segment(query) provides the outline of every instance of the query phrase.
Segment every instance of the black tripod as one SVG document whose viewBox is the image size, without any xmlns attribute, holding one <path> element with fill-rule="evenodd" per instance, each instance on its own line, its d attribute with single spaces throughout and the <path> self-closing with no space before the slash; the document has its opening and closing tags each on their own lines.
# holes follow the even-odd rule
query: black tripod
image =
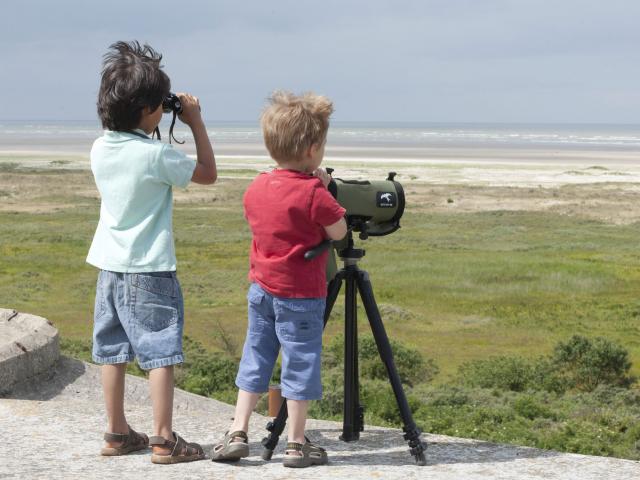
<svg viewBox="0 0 640 480">
<path fill-rule="evenodd" d="M 340 439 L 346 442 L 359 440 L 360 432 L 364 430 L 364 410 L 359 401 L 359 391 L 356 293 L 359 292 L 371 327 L 380 356 L 386 368 L 389 378 L 400 412 L 403 423 L 404 439 L 408 441 L 410 452 L 415 458 L 417 465 L 426 466 L 425 450 L 427 445 L 420 438 L 421 431 L 415 424 L 397 371 L 393 359 L 393 355 L 385 329 L 375 300 L 371 283 L 367 272 L 358 268 L 357 263 L 365 254 L 364 249 L 355 249 L 351 230 L 347 236 L 348 246 L 339 252 L 340 259 L 344 262 L 344 266 L 329 284 L 323 323 L 326 324 L 341 288 L 343 280 L 346 284 L 345 299 L 345 355 L 344 378 L 344 407 L 343 430 Z M 276 418 L 267 424 L 268 436 L 262 440 L 263 450 L 262 456 L 263 460 L 270 460 L 284 428 L 288 414 L 285 400 Z"/>
</svg>

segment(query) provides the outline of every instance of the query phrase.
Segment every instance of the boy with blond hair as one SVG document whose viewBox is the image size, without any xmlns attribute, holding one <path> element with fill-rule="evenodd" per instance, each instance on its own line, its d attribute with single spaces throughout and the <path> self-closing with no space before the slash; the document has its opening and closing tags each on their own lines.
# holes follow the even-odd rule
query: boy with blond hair
<svg viewBox="0 0 640 480">
<path fill-rule="evenodd" d="M 326 171 L 319 168 L 323 158 L 330 116 L 333 111 L 332 102 L 325 97 L 309 93 L 298 96 L 278 90 L 272 96 L 262 115 L 261 122 L 266 147 L 278 166 L 272 171 L 260 174 L 249 186 L 244 196 L 245 215 L 253 235 L 250 259 L 248 302 L 248 329 L 236 381 L 239 391 L 233 424 L 224 438 L 213 450 L 213 460 L 235 460 L 249 455 L 247 431 L 250 417 L 261 394 L 266 392 L 278 354 L 282 348 L 281 389 L 287 404 L 289 419 L 288 442 L 283 463 L 285 467 L 304 467 L 328 462 L 325 450 L 307 441 L 304 434 L 309 401 L 321 398 L 320 362 L 325 304 L 327 251 L 308 261 L 304 259 L 304 253 L 326 239 L 339 240 L 346 235 L 345 211 L 326 189 L 331 179 Z"/>
</svg>

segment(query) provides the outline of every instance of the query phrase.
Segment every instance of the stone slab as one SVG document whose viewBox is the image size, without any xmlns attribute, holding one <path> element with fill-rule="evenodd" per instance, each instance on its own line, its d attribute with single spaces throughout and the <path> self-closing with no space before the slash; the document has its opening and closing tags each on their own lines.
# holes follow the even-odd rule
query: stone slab
<svg viewBox="0 0 640 480">
<path fill-rule="evenodd" d="M 63 357 L 56 368 L 14 389 L 10 397 L 0 399 L 0 430 L 8 441 L 0 443 L 0 478 L 15 479 L 31 478 L 64 479 L 146 478 L 187 480 L 204 478 L 265 480 L 276 479 L 334 479 L 525 480 L 535 479 L 554 480 L 623 480 L 640 479 L 640 463 L 618 459 L 578 455 L 436 435 L 423 435 L 429 444 L 426 467 L 415 466 L 399 430 L 367 427 L 359 442 L 348 443 L 340 442 L 341 424 L 335 422 L 310 420 L 307 435 L 329 450 L 330 465 L 299 470 L 286 469 L 281 464 L 283 441 L 279 445 L 271 462 L 260 459 L 262 448 L 259 442 L 265 433 L 267 418 L 254 414 L 250 427 L 251 457 L 235 464 L 222 464 L 205 461 L 169 466 L 151 464 L 148 452 L 119 457 L 101 457 L 98 453 L 102 445 L 102 432 L 106 423 L 99 377 L 99 367 Z M 174 428 L 188 440 L 201 442 L 208 452 L 229 426 L 233 412 L 232 406 L 176 389 Z M 152 424 L 148 385 L 145 379 L 127 376 L 126 409 L 130 424 L 140 431 L 151 432 Z"/>
<path fill-rule="evenodd" d="M 10 391 L 13 385 L 19 382 L 45 371 L 53 366 L 59 358 L 59 345 L 58 332 L 48 320 L 42 317 L 18 312 L 10 309 L 0 309 L 0 393 L 6 393 Z"/>
</svg>

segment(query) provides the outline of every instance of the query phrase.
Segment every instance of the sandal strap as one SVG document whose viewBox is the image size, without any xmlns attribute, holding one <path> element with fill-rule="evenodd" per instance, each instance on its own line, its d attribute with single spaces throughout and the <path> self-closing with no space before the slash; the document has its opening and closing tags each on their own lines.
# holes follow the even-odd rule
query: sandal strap
<svg viewBox="0 0 640 480">
<path fill-rule="evenodd" d="M 148 436 L 145 434 L 141 434 L 137 432 L 130 427 L 129 428 L 129 439 L 128 443 L 134 445 L 138 445 L 143 444 L 148 445 Z"/>
<path fill-rule="evenodd" d="M 126 447 L 132 445 L 147 444 L 147 436 L 143 434 L 140 434 L 134 430 L 129 426 L 129 432 L 126 434 L 106 432 L 104 434 L 104 440 L 111 443 L 122 442 L 122 447 Z"/>
<path fill-rule="evenodd" d="M 168 442 L 164 437 L 160 436 L 151 436 L 149 439 L 149 444 L 153 446 L 161 446 L 165 445 L 166 442 Z"/>
<path fill-rule="evenodd" d="M 204 451 L 199 444 L 185 441 L 182 437 L 175 432 L 172 432 L 176 441 L 168 440 L 161 436 L 152 436 L 149 440 L 150 445 L 155 446 L 165 446 L 172 449 L 170 456 L 172 457 L 183 456 L 190 456 L 198 454 L 204 454 Z"/>
<path fill-rule="evenodd" d="M 307 445 L 310 451 L 323 452 L 327 451 L 324 448 L 314 444 L 311 442 L 307 442 L 306 446 Z"/>
<path fill-rule="evenodd" d="M 246 432 L 242 431 L 235 431 L 231 433 L 227 431 L 224 436 L 224 437 L 219 443 L 214 446 L 214 451 L 219 451 L 223 449 L 228 447 L 232 443 L 234 438 L 242 438 L 244 443 L 248 444 L 248 437 Z M 237 440 L 236 443 L 240 443 Z"/>
<path fill-rule="evenodd" d="M 176 440 L 171 456 L 190 456 L 204 453 L 203 449 L 199 444 L 192 442 L 187 442 L 175 432 L 174 433 Z"/>
<path fill-rule="evenodd" d="M 121 442 L 125 443 L 128 439 L 129 438 L 129 434 L 114 433 L 109 432 L 105 432 L 103 436 L 104 440 L 111 443 Z"/>
<path fill-rule="evenodd" d="M 289 450 L 302 451 L 303 447 L 303 444 L 295 442 L 288 442 L 287 445 L 286 450 Z"/>
<path fill-rule="evenodd" d="M 233 431 L 235 432 L 228 433 L 226 436 L 230 439 L 229 444 L 235 438 L 242 438 L 245 443 L 248 443 L 248 436 L 246 432 L 242 431 Z"/>
</svg>

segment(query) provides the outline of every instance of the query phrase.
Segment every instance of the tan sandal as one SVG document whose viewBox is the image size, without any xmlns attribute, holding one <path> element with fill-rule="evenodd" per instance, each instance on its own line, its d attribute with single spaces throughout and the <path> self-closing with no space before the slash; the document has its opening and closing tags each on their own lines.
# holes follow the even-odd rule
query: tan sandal
<svg viewBox="0 0 640 480">
<path fill-rule="evenodd" d="M 152 454 L 151 459 L 152 463 L 159 464 L 171 464 L 201 460 L 205 458 L 204 452 L 201 446 L 196 443 L 188 443 L 175 432 L 172 433 L 176 441 L 168 440 L 161 436 L 152 436 L 149 441 L 150 445 L 154 446 L 163 447 L 171 450 L 171 454 Z"/>
<path fill-rule="evenodd" d="M 231 433 L 227 432 L 222 441 L 215 446 L 212 452 L 212 461 L 237 461 L 241 458 L 249 456 L 249 449 L 247 432 L 242 431 L 235 431 Z M 238 438 L 242 440 L 235 440 Z"/>
<path fill-rule="evenodd" d="M 149 439 L 147 435 L 143 433 L 137 433 L 129 426 L 129 434 L 112 433 L 108 432 L 104 433 L 104 441 L 111 443 L 116 443 L 120 442 L 123 444 L 117 447 L 105 447 L 101 449 L 101 455 L 106 456 L 118 456 L 145 449 L 149 446 Z"/>
<path fill-rule="evenodd" d="M 304 468 L 313 465 L 323 465 L 328 463 L 328 457 L 325 449 L 315 445 L 308 441 L 306 443 L 302 444 L 295 442 L 288 442 L 283 460 L 283 467 Z M 297 453 L 288 453 L 288 451 L 294 451 Z"/>
</svg>

